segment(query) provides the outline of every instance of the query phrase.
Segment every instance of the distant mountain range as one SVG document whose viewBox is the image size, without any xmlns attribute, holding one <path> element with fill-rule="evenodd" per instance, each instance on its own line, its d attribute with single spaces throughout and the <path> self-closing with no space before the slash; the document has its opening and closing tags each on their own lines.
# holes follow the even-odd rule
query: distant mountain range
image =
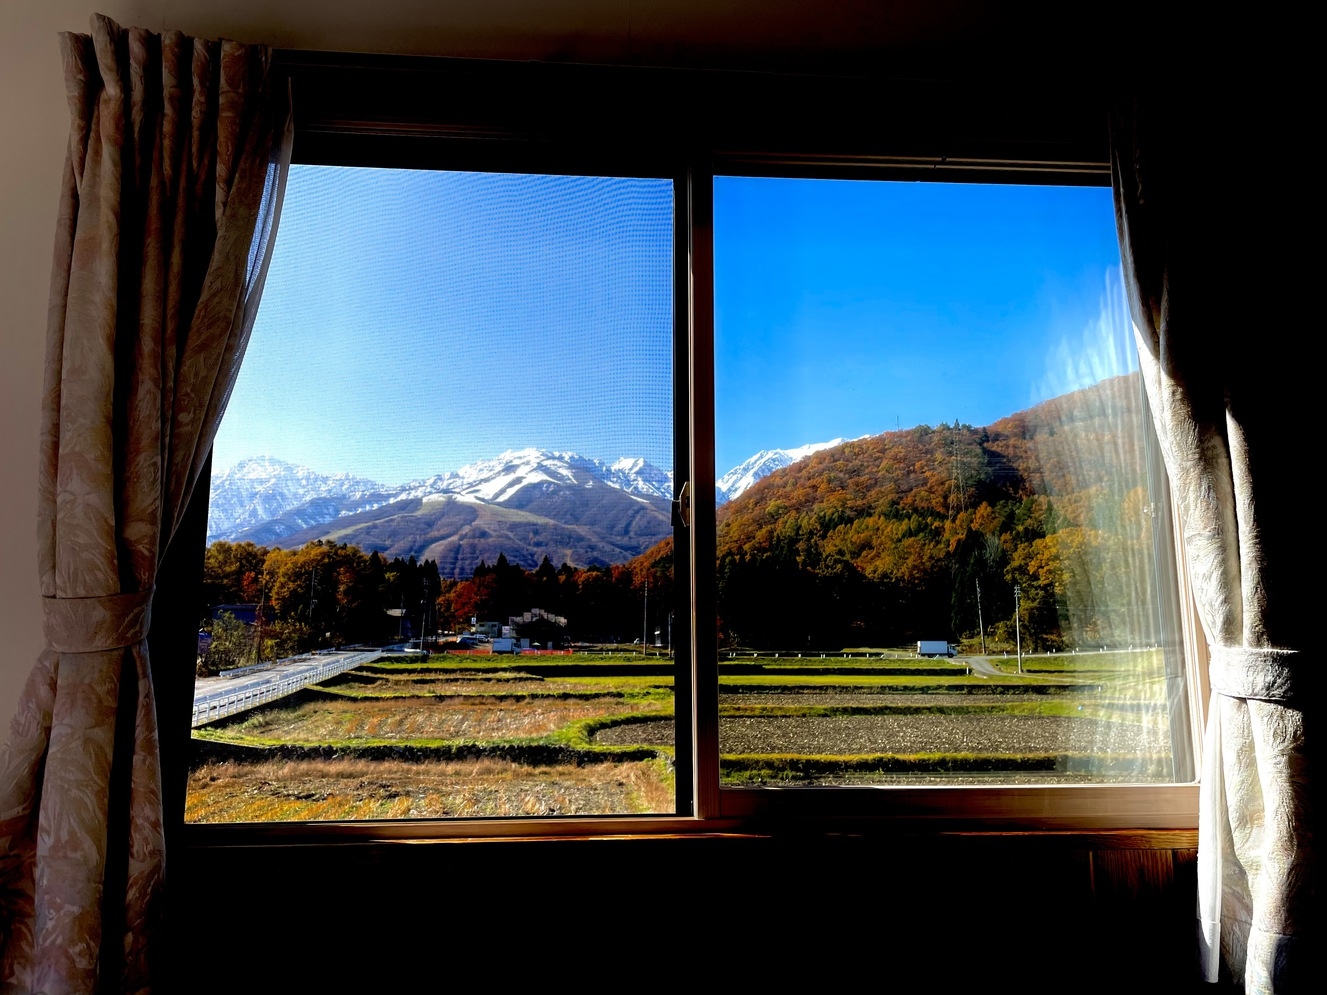
<svg viewBox="0 0 1327 995">
<path fill-rule="evenodd" d="M 730 470 L 716 480 L 716 503 L 721 505 L 738 497 L 757 482 L 775 471 L 791 465 L 818 451 L 841 445 L 846 440 L 839 438 L 826 442 L 809 444 L 793 449 L 762 450 Z"/>
<path fill-rule="evenodd" d="M 670 535 L 673 475 L 637 457 L 609 462 L 569 453 L 525 448 L 396 487 L 345 474 L 328 475 L 268 457 L 243 460 L 212 478 L 207 541 L 224 540 L 290 548 L 317 539 L 345 542 L 388 555 L 435 559 L 443 576 L 469 576 L 481 559 L 492 562 L 501 551 L 511 562 L 534 568 L 546 554 L 555 565 L 565 561 L 579 566 L 625 562 Z M 789 449 L 761 451 L 716 481 L 717 503 L 729 501 L 772 472 L 842 440 Z"/>
<path fill-rule="evenodd" d="M 209 501 L 208 542 L 234 539 L 244 532 L 261 527 L 295 511 L 300 528 L 329 521 L 344 507 L 368 508 L 376 501 L 386 503 L 388 489 L 373 481 L 345 474 L 327 475 L 267 456 L 242 460 L 223 472 L 212 476 Z M 313 502 L 308 510 L 302 507 Z"/>
</svg>

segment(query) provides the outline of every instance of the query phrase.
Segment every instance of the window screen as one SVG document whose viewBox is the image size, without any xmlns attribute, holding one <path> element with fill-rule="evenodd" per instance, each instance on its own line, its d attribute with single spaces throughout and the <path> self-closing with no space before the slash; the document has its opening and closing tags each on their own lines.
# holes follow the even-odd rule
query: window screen
<svg viewBox="0 0 1327 995">
<path fill-rule="evenodd" d="M 673 376 L 673 181 L 665 179 L 293 166 L 260 315 L 214 449 L 186 820 L 200 822 L 665 813 L 674 811 L 672 614 Z"/>
<path fill-rule="evenodd" d="M 1170 529 L 1122 289 L 1110 190 L 1099 188 L 719 177 L 714 180 L 715 416 L 720 769 L 723 785 L 1169 782 L 1193 777 L 1174 606 Z"/>
</svg>

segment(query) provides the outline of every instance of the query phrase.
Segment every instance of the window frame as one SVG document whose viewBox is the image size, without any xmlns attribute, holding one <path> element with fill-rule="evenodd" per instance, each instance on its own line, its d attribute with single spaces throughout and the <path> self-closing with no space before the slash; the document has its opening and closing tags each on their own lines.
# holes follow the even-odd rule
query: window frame
<svg viewBox="0 0 1327 995">
<path fill-rule="evenodd" d="M 718 649 L 690 637 L 711 627 L 717 597 L 714 571 L 695 567 L 715 560 L 713 185 L 714 174 L 1110 185 L 1104 100 L 1082 88 L 990 88 L 978 94 L 966 83 L 839 77 L 279 52 L 273 65 L 291 81 L 296 117 L 296 163 L 669 177 L 674 181 L 674 489 L 689 484 L 689 527 L 675 526 L 675 543 L 690 556 L 675 556 L 675 646 L 691 648 L 686 660 L 679 651 L 675 686 L 677 815 L 305 823 L 183 824 L 190 730 L 170 710 L 192 694 L 192 678 L 160 674 L 168 821 L 190 846 L 260 843 L 732 833 L 796 827 L 836 831 L 872 827 L 911 832 L 1189 830 L 1197 827 L 1198 783 L 1133 785 L 719 788 Z M 1179 527 L 1171 515 L 1192 738 L 1197 759 L 1205 698 L 1205 649 L 1184 570 Z M 187 590 L 199 588 L 209 485 L 206 471 L 162 573 L 180 583 L 157 585 L 188 604 Z M 178 658 L 194 626 L 174 627 L 171 655 L 164 626 L 152 659 Z"/>
<path fill-rule="evenodd" d="M 697 697 L 707 708 L 696 715 L 698 766 L 714 765 L 698 777 L 697 796 L 718 819 L 887 819 L 899 825 L 952 828 L 1031 827 L 1042 829 L 1115 829 L 1131 827 L 1161 828 L 1197 825 L 1197 781 L 1158 784 L 1092 785 L 957 785 L 832 787 L 801 786 L 719 787 L 717 646 L 692 647 L 697 657 Z M 696 217 L 692 235 L 703 276 L 692 278 L 697 289 L 693 325 L 694 353 L 713 357 L 713 177 L 727 175 L 845 179 L 897 179 L 899 167 L 892 163 L 878 170 L 800 155 L 794 169 L 783 156 L 713 155 L 706 171 L 693 176 Z M 1171 530 L 1163 539 L 1175 565 L 1184 679 L 1189 715 L 1189 744 L 1195 776 L 1200 767 L 1199 674 L 1206 675 L 1206 661 L 1195 656 L 1196 612 L 1183 571 L 1182 534 L 1170 503 L 1158 452 L 1153 452 L 1149 469 L 1160 474 Z M 703 477 L 700 454 L 692 471 L 699 480 L 692 538 L 693 564 L 714 563 L 716 530 L 713 367 L 705 371 L 707 390 L 696 392 L 697 418 L 707 429 L 709 478 Z M 1023 163 L 1006 165 L 1000 169 L 1002 182 L 1044 183 L 1044 170 Z M 985 163 L 974 163 L 944 180 L 991 182 L 993 169 Z M 717 613 L 713 584 L 697 588 L 697 618 L 714 618 Z M 1109 186 L 1109 164 L 1104 163 L 1092 185 L 1077 176 L 1074 185 Z M 701 688 L 714 690 L 713 703 L 702 697 Z M 700 749 L 702 735 L 707 747 L 712 734 L 713 749 Z M 714 571 L 695 570 L 712 578 Z"/>
</svg>

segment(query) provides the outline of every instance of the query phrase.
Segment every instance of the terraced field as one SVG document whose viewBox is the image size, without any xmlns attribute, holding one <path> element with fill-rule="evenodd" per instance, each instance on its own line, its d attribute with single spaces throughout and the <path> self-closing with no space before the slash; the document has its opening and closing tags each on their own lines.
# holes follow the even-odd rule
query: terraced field
<svg viewBox="0 0 1327 995">
<path fill-rule="evenodd" d="M 536 661 L 441 657 L 374 663 L 272 706 L 198 729 L 186 818 L 199 822 L 664 813 L 672 812 L 674 729 L 671 661 L 583 654 Z M 975 673 L 960 660 L 732 658 L 720 661 L 720 768 L 725 784 L 901 783 L 911 780 L 1150 781 L 1170 779 L 1170 731 L 1159 651 L 1026 659 L 1022 675 L 995 659 Z"/>
</svg>

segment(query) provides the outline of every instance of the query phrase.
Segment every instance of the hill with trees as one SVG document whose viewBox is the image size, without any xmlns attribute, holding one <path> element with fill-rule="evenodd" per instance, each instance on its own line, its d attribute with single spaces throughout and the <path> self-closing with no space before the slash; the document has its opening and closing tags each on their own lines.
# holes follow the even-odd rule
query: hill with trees
<svg viewBox="0 0 1327 995">
<path fill-rule="evenodd" d="M 979 613 L 990 643 L 1013 646 L 1016 587 L 1024 648 L 1055 649 L 1089 645 L 1147 643 L 1156 640 L 1152 539 L 1155 506 L 1148 494 L 1141 387 L 1136 374 L 1111 379 L 1049 401 L 981 428 L 965 425 L 920 426 L 844 443 L 770 475 L 718 511 L 718 587 L 720 644 L 790 649 L 899 644 L 922 638 L 980 639 Z"/>
</svg>

